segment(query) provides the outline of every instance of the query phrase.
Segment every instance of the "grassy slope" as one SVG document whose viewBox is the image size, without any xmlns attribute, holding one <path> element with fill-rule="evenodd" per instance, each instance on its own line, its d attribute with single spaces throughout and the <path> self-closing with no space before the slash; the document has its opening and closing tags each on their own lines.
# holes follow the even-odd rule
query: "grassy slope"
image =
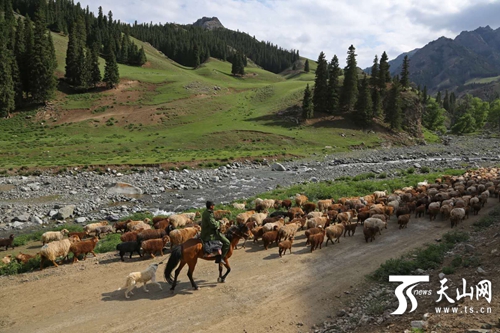
<svg viewBox="0 0 500 333">
<path fill-rule="evenodd" d="M 276 113 L 299 104 L 306 84 L 313 84 L 316 62 L 310 61 L 311 73 L 298 73 L 281 76 L 250 65 L 244 78 L 237 78 L 230 75 L 231 63 L 211 59 L 197 69 L 187 68 L 168 59 L 148 44 L 136 41 L 140 46 L 144 46 L 149 62 L 144 68 L 119 65 L 122 82 L 135 81 L 140 83 L 127 88 L 73 95 L 59 93 L 53 107 L 56 111 L 42 120 L 41 113 L 27 121 L 24 114 L 0 122 L 1 167 L 72 165 L 91 164 L 132 164 L 180 162 L 273 156 L 278 157 L 289 154 L 305 156 L 313 152 L 320 152 L 327 146 L 335 146 L 337 150 L 346 150 L 352 145 L 364 143 L 369 146 L 378 144 L 380 140 L 377 134 L 362 133 L 354 129 L 346 122 L 338 122 L 335 128 L 329 119 L 302 126 Z M 57 54 L 59 75 L 64 72 L 67 37 L 53 34 Z M 104 62 L 101 58 L 102 71 Z"/>
</svg>

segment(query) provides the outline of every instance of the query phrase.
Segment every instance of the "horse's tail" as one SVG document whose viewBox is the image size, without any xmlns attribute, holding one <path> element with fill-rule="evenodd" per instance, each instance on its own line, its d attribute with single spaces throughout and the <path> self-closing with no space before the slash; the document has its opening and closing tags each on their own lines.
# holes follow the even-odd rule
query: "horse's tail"
<svg viewBox="0 0 500 333">
<path fill-rule="evenodd" d="M 164 275 L 165 278 L 168 283 L 171 284 L 173 283 L 172 275 L 172 271 L 176 268 L 180 261 L 182 257 L 182 247 L 183 246 L 179 245 L 174 247 L 172 251 L 168 261 L 165 268 Z"/>
</svg>

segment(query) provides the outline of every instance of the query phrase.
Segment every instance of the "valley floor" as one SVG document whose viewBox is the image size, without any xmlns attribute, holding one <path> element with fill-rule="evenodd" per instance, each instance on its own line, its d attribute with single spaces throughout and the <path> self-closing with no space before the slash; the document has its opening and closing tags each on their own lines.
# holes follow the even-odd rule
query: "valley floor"
<svg viewBox="0 0 500 333">
<path fill-rule="evenodd" d="M 329 319 L 369 285 L 365 277 L 389 258 L 396 258 L 412 249 L 434 240 L 450 230 L 449 222 L 439 220 L 431 223 L 428 218 L 412 219 L 407 229 L 399 230 L 394 216 L 387 227 L 373 243 L 365 243 L 361 227 L 354 237 L 342 238 L 340 244 L 330 245 L 311 254 L 302 230 L 293 246 L 293 253 L 280 259 L 276 245 L 265 251 L 260 243 L 247 242 L 247 248 L 237 250 L 231 259 L 232 271 L 224 284 L 217 284 L 218 269 L 213 262 L 199 262 L 193 276 L 201 288 L 197 291 L 192 290 L 186 275 L 186 267 L 181 273 L 175 294 L 171 294 L 169 286 L 163 279 L 164 264 L 160 265 L 157 275 L 163 290 L 154 285 L 148 287 L 149 293 L 137 288 L 129 300 L 125 299 L 123 290 L 117 291 L 124 283 L 128 273 L 145 269 L 152 261 L 136 257 L 123 263 L 113 254 L 101 255 L 73 265 L 69 264 L 17 276 L 0 278 L 0 298 L 3 302 L 0 312 L 0 331 L 5 332 L 61 332 L 67 330 L 74 332 L 202 332 L 302 332 L 315 331 L 311 327 Z M 472 216 L 457 228 L 468 231 L 471 224 L 499 204 L 496 199 L 490 199 L 486 208 L 481 211 L 479 216 Z M 168 254 L 154 262 L 168 260 Z"/>
</svg>

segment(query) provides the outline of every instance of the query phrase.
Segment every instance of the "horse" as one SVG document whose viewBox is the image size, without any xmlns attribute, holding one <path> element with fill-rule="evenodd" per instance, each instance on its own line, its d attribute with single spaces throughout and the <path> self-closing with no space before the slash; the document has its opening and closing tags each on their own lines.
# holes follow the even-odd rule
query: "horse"
<svg viewBox="0 0 500 333">
<path fill-rule="evenodd" d="M 215 260 L 217 257 L 205 257 L 201 239 L 189 239 L 189 240 L 180 245 L 175 247 L 172 252 L 165 268 L 164 275 L 167 282 L 173 286 L 169 289 L 173 292 L 177 283 L 178 276 L 183 267 L 187 264 L 189 268 L 187 275 L 191 283 L 194 290 L 198 290 L 199 288 L 193 279 L 193 272 L 197 263 L 198 258 L 206 260 Z M 243 224 L 238 226 L 234 226 L 227 231 L 226 236 L 230 242 L 230 248 L 224 259 L 226 269 L 226 273 L 222 276 L 223 266 L 220 262 L 219 265 L 219 272 L 218 283 L 224 283 L 227 276 L 231 270 L 228 259 L 232 256 L 234 248 L 235 248 L 241 238 L 248 238 L 249 236 L 247 225 Z M 179 263 L 179 267 L 175 271 L 175 276 L 172 280 L 172 272 Z"/>
</svg>

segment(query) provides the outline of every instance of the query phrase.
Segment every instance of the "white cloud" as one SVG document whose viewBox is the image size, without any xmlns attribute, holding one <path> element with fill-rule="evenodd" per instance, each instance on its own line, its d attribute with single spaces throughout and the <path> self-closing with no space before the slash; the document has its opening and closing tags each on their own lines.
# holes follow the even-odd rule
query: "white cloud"
<svg viewBox="0 0 500 333">
<path fill-rule="evenodd" d="M 331 59 L 336 53 L 342 66 L 344 63 L 348 47 L 352 44 L 356 47 L 359 67 L 369 67 L 375 55 L 386 51 L 391 59 L 402 53 L 424 45 L 442 36 L 453 38 L 461 31 L 489 25 L 496 29 L 500 24 L 500 15 L 496 15 L 500 9 L 500 1 L 476 0 L 442 0 L 437 2 L 433 0 L 410 1 L 390 0 L 359 0 L 355 1 L 341 0 L 318 0 L 314 2 L 303 0 L 167 0 L 149 1 L 143 0 L 82 0 L 82 6 L 89 5 L 91 11 L 97 13 L 98 5 L 102 6 L 105 14 L 111 9 L 115 19 L 132 23 L 136 20 L 142 22 L 189 24 L 204 16 L 210 17 L 216 16 L 226 28 L 246 32 L 260 40 L 269 41 L 287 49 L 298 49 L 301 55 L 315 60 L 321 51 L 325 52 L 327 59 Z"/>
</svg>

